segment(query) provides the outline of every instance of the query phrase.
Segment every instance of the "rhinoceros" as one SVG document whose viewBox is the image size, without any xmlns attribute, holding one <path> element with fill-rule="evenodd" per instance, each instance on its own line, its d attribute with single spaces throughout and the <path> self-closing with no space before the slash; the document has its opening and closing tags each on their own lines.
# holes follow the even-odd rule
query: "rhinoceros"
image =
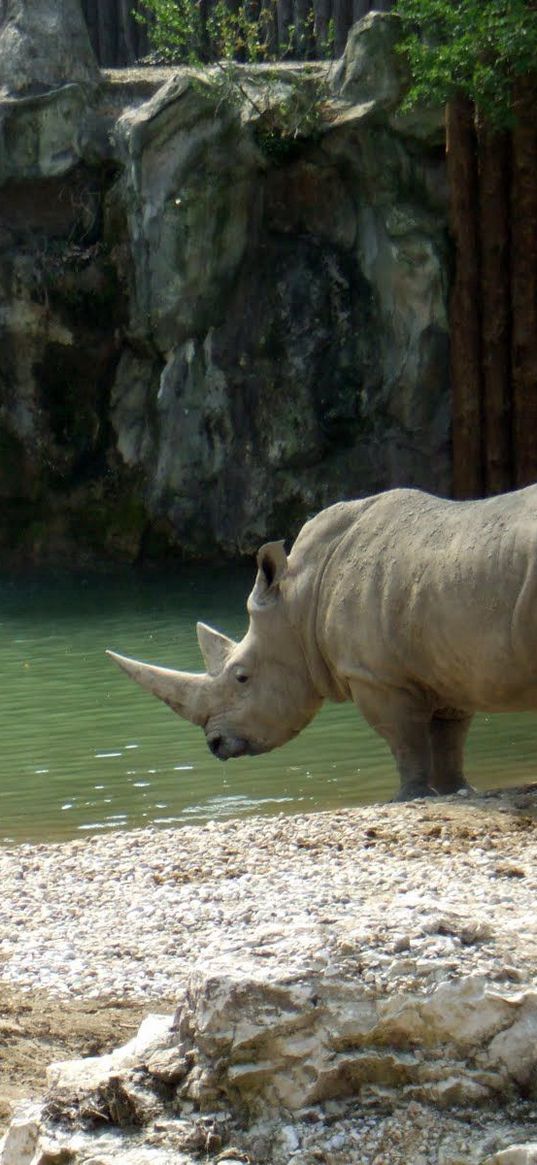
<svg viewBox="0 0 537 1165">
<path fill-rule="evenodd" d="M 304 524 L 288 557 L 283 542 L 268 542 L 258 551 L 256 581 L 248 600 L 249 629 L 239 644 L 200 622 L 196 630 L 207 673 L 189 674 L 109 654 L 140 685 L 169 705 L 178 715 L 203 728 L 210 750 L 220 759 L 263 753 L 287 742 L 306 726 L 324 701 L 353 701 L 367 721 L 389 744 L 401 779 L 398 800 L 455 792 L 467 787 L 463 772 L 463 748 L 475 712 L 537 710 L 537 485 L 519 491 L 479 501 L 448 501 L 414 489 L 396 489 L 364 499 L 335 503 Z"/>
</svg>

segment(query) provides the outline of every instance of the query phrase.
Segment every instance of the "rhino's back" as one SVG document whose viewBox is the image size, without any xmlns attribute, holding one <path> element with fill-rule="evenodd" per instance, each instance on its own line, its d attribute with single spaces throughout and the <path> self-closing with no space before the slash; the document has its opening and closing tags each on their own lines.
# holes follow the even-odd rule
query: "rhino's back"
<svg viewBox="0 0 537 1165">
<path fill-rule="evenodd" d="M 318 531 L 319 579 L 316 607 L 316 635 L 324 657 L 340 677 L 367 673 L 389 684 L 415 683 L 438 694 L 439 703 L 487 709 L 537 706 L 537 486 L 481 501 L 452 502 L 413 490 L 394 490 L 362 502 L 342 503 L 325 511 L 304 528 L 302 546 L 297 539 L 296 550 L 311 562 Z"/>
</svg>

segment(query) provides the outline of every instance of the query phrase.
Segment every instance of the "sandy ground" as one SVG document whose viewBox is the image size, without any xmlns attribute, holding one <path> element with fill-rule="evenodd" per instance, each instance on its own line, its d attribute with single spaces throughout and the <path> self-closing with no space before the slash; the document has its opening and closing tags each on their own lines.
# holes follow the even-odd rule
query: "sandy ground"
<svg viewBox="0 0 537 1165">
<path fill-rule="evenodd" d="M 137 1029 L 143 1016 L 152 1009 L 149 1003 L 115 1002 L 104 999 L 87 1001 L 76 999 L 61 1002 L 43 992 L 24 992 L 0 983 L 0 1130 L 6 1126 L 15 1105 L 22 1099 L 36 1099 L 44 1092 L 46 1067 L 53 1061 L 101 1054 L 130 1039 Z"/>
</svg>

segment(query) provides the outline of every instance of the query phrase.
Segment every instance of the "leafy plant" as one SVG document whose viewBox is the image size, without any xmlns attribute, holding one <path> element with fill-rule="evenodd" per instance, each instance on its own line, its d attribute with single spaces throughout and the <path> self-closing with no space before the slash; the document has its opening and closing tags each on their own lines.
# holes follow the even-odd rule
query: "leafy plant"
<svg viewBox="0 0 537 1165">
<path fill-rule="evenodd" d="M 213 59 L 231 61 L 239 59 L 254 63 L 272 58 L 271 45 L 275 7 L 273 0 L 262 8 L 258 18 L 254 18 L 251 5 L 245 2 L 240 3 L 233 11 L 224 0 L 217 0 L 211 8 L 207 21 L 207 27 Z"/>
<path fill-rule="evenodd" d="M 183 61 L 193 65 L 205 64 L 216 61 L 255 63 L 274 61 L 292 55 L 302 58 L 311 55 L 311 45 L 316 44 L 316 58 L 330 58 L 333 54 L 335 36 L 333 21 L 328 21 L 322 37 L 318 33 L 315 14 L 312 9 L 300 23 L 288 25 L 284 43 L 279 42 L 278 23 L 278 0 L 233 0 L 138 0 L 138 8 L 133 12 L 136 19 L 147 26 L 150 43 L 163 60 Z"/>
<path fill-rule="evenodd" d="M 200 4 L 191 0 L 140 0 L 139 8 L 133 11 L 134 18 L 147 26 L 151 45 L 163 60 L 171 60 L 178 57 L 191 64 L 197 64 L 203 59 L 204 49 L 205 31 Z"/>
<path fill-rule="evenodd" d="M 255 140 L 266 155 L 274 161 L 279 162 L 287 160 L 300 152 L 305 142 L 317 140 L 326 124 L 327 114 L 327 93 L 318 81 L 312 85 L 304 84 L 291 86 L 285 96 L 272 100 L 257 122 L 254 131 Z"/>
<path fill-rule="evenodd" d="M 419 102 L 443 104 L 458 93 L 469 97 L 489 123 L 499 128 L 508 128 L 514 121 L 513 88 L 517 79 L 532 72 L 537 58 L 537 10 L 533 0 L 397 0 L 395 10 L 403 24 L 403 37 L 399 50 L 409 62 L 412 83 L 405 102 L 407 108 Z"/>
<path fill-rule="evenodd" d="M 300 83 L 282 80 L 278 70 L 265 69 L 262 73 L 246 76 L 240 65 L 274 62 L 293 47 L 305 48 L 306 44 L 318 40 L 313 11 L 298 25 L 290 25 L 287 30 L 288 40 L 284 48 L 277 46 L 277 0 L 261 0 L 260 8 L 254 0 L 240 0 L 232 8 L 227 0 L 199 0 L 139 0 L 142 10 L 134 14 L 147 24 L 151 42 L 163 60 L 180 60 L 197 67 L 214 62 L 219 71 L 218 78 L 213 78 L 219 104 L 237 108 L 249 104 L 257 115 L 254 131 L 255 140 L 266 156 L 277 162 L 287 159 L 302 148 L 304 141 L 318 137 L 326 118 L 328 87 L 318 76 L 301 78 Z M 323 54 L 331 56 L 334 44 L 334 23 L 328 20 L 322 40 Z"/>
</svg>

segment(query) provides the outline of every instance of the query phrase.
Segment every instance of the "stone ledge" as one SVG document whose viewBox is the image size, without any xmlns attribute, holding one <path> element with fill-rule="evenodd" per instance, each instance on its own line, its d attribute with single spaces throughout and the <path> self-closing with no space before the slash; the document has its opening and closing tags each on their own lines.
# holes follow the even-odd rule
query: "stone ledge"
<svg viewBox="0 0 537 1165">
<path fill-rule="evenodd" d="M 246 975 L 218 969 L 193 974 L 176 1016 L 148 1015 L 134 1040 L 106 1056 L 50 1065 L 49 1090 L 43 1105 L 16 1116 L 0 1149 L 0 1165 L 95 1164 L 143 1162 L 165 1165 L 179 1149 L 185 1162 L 201 1149 L 223 1161 L 230 1143 L 249 1159 L 286 1165 L 291 1142 L 294 1165 L 323 1160 L 345 1165 L 351 1129 L 372 1113 L 378 1123 L 386 1112 L 418 1114 L 422 1123 L 459 1120 L 472 1111 L 464 1158 L 447 1132 L 442 1155 L 442 1165 L 484 1165 L 486 1146 L 498 1141 L 500 1153 L 486 1156 L 487 1165 L 530 1165 L 537 1150 L 537 1114 L 528 1102 L 537 1074 L 537 993 L 531 988 L 505 993 L 476 975 L 441 985 L 429 994 L 362 1000 L 359 990 L 328 975 Z M 518 1125 L 506 1118 L 514 1102 L 520 1111 Z M 328 1157 L 318 1157 L 326 1140 L 334 1143 Z M 287 1128 L 282 1144 L 275 1132 Z M 338 1116 L 336 1135 L 330 1115 Z"/>
</svg>

